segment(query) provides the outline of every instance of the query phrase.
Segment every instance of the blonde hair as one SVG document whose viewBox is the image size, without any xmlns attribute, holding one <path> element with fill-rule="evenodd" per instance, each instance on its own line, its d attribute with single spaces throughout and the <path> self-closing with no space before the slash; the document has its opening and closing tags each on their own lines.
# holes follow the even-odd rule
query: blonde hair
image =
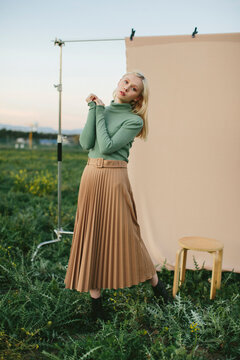
<svg viewBox="0 0 240 360">
<path fill-rule="evenodd" d="M 143 89 L 141 93 L 142 94 L 139 94 L 140 98 L 137 102 L 133 101 L 130 103 L 132 106 L 132 112 L 140 116 L 143 120 L 143 126 L 141 130 L 137 136 L 135 137 L 138 137 L 146 141 L 147 139 L 149 129 L 148 122 L 148 106 L 149 92 L 149 88 L 148 83 L 145 77 L 141 72 L 137 71 L 131 71 L 124 74 L 121 79 L 122 79 L 129 74 L 134 74 L 142 80 L 143 85 Z M 117 92 L 117 87 L 113 92 L 113 96 L 114 100 L 115 100 Z"/>
</svg>

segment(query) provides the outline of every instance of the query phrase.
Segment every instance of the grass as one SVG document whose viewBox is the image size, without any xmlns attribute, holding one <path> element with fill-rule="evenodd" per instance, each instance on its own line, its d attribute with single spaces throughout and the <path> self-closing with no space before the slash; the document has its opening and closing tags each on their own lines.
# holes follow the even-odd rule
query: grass
<svg viewBox="0 0 240 360">
<path fill-rule="evenodd" d="M 71 244 L 71 236 L 64 235 L 61 241 L 40 248 L 33 264 L 30 259 L 39 243 L 54 238 L 53 230 L 57 224 L 57 156 L 55 148 L 36 150 L 2 148 L 0 154 L 0 307 L 0 360 L 11 359 L 29 359 L 76 360 L 85 359 L 108 360 L 161 359 L 188 360 L 225 359 L 232 360 L 240 358 L 240 298 L 239 294 L 240 274 L 232 272 L 223 272 L 221 288 L 217 292 L 214 300 L 209 300 L 211 272 L 199 266 L 195 260 L 195 271 L 187 271 L 185 281 L 179 291 L 173 304 L 164 305 L 162 301 L 155 298 L 149 282 L 128 288 L 115 290 L 111 289 L 102 290 L 104 306 L 110 316 L 110 320 L 93 322 L 89 318 L 91 302 L 89 293 L 80 293 L 75 290 L 64 289 L 64 280 Z M 87 160 L 87 153 L 76 148 L 63 148 L 62 179 L 62 223 L 65 230 L 73 230 L 80 179 Z M 172 291 L 173 273 L 163 266 L 157 275 L 167 284 L 168 291 Z"/>
</svg>

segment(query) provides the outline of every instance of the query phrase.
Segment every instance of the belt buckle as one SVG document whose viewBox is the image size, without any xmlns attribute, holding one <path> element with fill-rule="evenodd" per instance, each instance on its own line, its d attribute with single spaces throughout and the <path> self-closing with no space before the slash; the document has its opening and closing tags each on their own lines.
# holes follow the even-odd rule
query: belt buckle
<svg viewBox="0 0 240 360">
<path fill-rule="evenodd" d="M 97 161 L 97 167 L 103 167 L 103 165 L 104 159 L 102 158 L 98 158 Z"/>
</svg>

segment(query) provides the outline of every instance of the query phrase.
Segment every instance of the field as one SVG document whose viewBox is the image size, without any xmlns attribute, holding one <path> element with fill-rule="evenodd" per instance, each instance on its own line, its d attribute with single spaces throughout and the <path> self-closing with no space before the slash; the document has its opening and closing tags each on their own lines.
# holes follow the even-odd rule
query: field
<svg viewBox="0 0 240 360">
<path fill-rule="evenodd" d="M 223 272 L 221 288 L 217 292 L 214 300 L 209 300 L 211 272 L 201 267 L 195 261 L 196 271 L 187 271 L 185 281 L 179 291 L 173 304 L 164 305 L 161 299 L 156 299 L 153 295 L 150 283 L 146 282 L 129 288 L 115 290 L 106 288 L 102 293 L 104 306 L 112 319 L 105 322 L 101 320 L 94 322 L 89 318 L 91 303 L 89 293 L 80 293 L 75 290 L 64 289 L 64 280 L 71 244 L 71 236 L 64 234 L 60 242 L 42 246 L 38 251 L 35 261 L 30 261 L 38 243 L 55 238 L 53 231 L 57 225 L 57 156 L 55 148 L 35 149 L 36 150 L 0 148 L 0 309 L 0 360 L 28 359 L 77 360 L 83 359 L 110 360 L 160 359 L 187 360 L 225 359 L 232 360 L 240 358 L 240 274 L 232 272 Z M 79 184 L 87 159 L 87 152 L 81 152 L 77 146 L 63 149 L 62 178 L 62 223 L 64 230 L 73 231 Z M 169 292 L 172 290 L 173 272 L 168 270 L 163 266 L 158 275 L 166 284 Z"/>
</svg>

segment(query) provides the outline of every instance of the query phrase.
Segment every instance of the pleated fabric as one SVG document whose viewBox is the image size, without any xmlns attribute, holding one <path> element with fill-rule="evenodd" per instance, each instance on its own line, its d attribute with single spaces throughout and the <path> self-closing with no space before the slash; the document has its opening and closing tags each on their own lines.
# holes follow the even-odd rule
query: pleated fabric
<svg viewBox="0 0 240 360">
<path fill-rule="evenodd" d="M 78 200 L 74 229 L 67 270 L 64 282 L 66 288 L 75 289 L 81 292 L 87 292 L 91 289 L 114 289 L 130 287 L 153 277 L 156 271 L 142 238 L 137 218 L 136 207 L 128 175 L 127 162 L 120 160 L 107 160 L 102 158 L 94 159 L 88 158 L 88 162 L 83 171 L 79 187 Z"/>
</svg>

